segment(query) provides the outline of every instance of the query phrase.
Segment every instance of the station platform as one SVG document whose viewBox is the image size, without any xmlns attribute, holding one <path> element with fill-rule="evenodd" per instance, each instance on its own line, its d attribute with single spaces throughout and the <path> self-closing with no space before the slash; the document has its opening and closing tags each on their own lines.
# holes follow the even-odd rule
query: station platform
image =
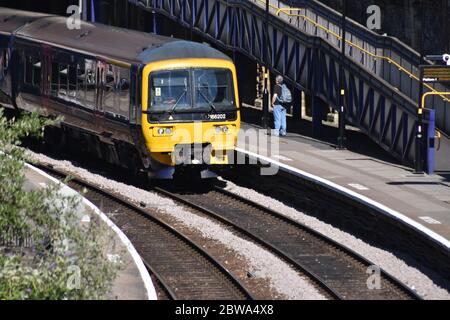
<svg viewBox="0 0 450 320">
<path fill-rule="evenodd" d="M 445 174 L 427 175 L 413 175 L 413 170 L 390 160 L 385 151 L 379 158 L 375 152 L 369 152 L 359 153 L 348 150 L 337 150 L 335 145 L 308 137 L 300 134 L 288 132 L 287 137 L 279 137 L 279 152 L 270 153 L 271 143 L 275 143 L 276 139 L 261 144 L 257 147 L 243 135 L 239 135 L 237 152 L 242 153 L 279 167 L 279 169 L 321 185 L 345 195 L 390 217 L 410 227 L 418 230 L 445 249 L 450 251 L 450 176 Z M 261 127 L 247 123 L 242 123 L 242 129 L 261 129 Z"/>
<path fill-rule="evenodd" d="M 112 289 L 110 295 L 106 298 L 114 300 L 156 300 L 156 293 L 149 275 L 145 267 L 143 262 L 134 247 L 122 231 L 102 212 L 83 196 L 80 206 L 80 219 L 86 219 L 86 215 L 90 217 L 96 215 L 100 216 L 101 223 L 104 223 L 112 230 L 111 235 L 112 239 L 109 245 L 107 256 L 113 260 L 120 256 L 120 260 L 124 263 L 124 267 L 119 271 L 116 278 L 113 283 Z M 44 172 L 32 166 L 27 164 L 25 168 L 25 174 L 26 180 L 24 186 L 25 190 L 33 190 L 44 187 L 48 184 L 58 182 L 58 181 Z M 78 193 L 67 186 L 63 186 L 59 191 L 64 195 L 71 196 Z"/>
</svg>

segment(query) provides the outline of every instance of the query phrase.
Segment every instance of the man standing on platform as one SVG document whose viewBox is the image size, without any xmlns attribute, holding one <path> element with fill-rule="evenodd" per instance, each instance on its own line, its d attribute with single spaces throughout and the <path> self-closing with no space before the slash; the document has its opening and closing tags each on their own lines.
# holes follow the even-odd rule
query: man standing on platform
<svg viewBox="0 0 450 320">
<path fill-rule="evenodd" d="M 272 100 L 273 111 L 274 119 L 274 128 L 275 126 L 274 135 L 277 136 L 286 136 L 287 129 L 286 120 L 286 108 L 292 101 L 291 93 L 283 82 L 283 78 L 280 74 L 276 78 L 276 83 L 274 89 L 274 94 Z"/>
</svg>

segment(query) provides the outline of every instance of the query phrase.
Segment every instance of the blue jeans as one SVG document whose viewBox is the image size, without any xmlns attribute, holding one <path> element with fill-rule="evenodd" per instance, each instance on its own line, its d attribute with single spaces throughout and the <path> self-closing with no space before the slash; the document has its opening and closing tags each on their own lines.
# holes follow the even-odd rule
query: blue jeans
<svg viewBox="0 0 450 320">
<path fill-rule="evenodd" d="M 287 126 L 286 123 L 286 110 L 283 106 L 279 105 L 274 105 L 273 110 L 274 119 L 275 135 L 286 135 Z"/>
</svg>

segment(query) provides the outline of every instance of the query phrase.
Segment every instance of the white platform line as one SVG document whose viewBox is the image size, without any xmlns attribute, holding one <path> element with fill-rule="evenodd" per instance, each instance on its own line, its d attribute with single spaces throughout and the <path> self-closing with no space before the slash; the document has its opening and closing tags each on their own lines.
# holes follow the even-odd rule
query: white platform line
<svg viewBox="0 0 450 320">
<path fill-rule="evenodd" d="M 293 161 L 293 160 L 287 157 L 280 155 L 272 155 L 272 157 L 279 160 L 288 161 Z"/>
<path fill-rule="evenodd" d="M 387 215 L 393 217 L 423 233 L 430 238 L 448 250 L 450 249 L 450 241 L 433 231 L 403 214 L 388 207 L 367 197 L 349 189 L 341 186 L 335 183 L 320 177 L 301 170 L 286 164 L 281 163 L 268 157 L 257 154 L 258 153 L 251 152 L 241 148 L 237 148 L 234 150 L 275 165 L 290 173 L 329 188 L 338 192 L 349 196 L 353 199 L 358 201 Z"/>
<path fill-rule="evenodd" d="M 348 184 L 351 188 L 352 187 L 360 191 L 365 191 L 370 190 L 369 188 L 365 186 L 358 183 L 350 183 Z"/>
<path fill-rule="evenodd" d="M 428 216 L 421 216 L 418 218 L 424 221 L 429 224 L 439 225 L 442 224 L 441 222 Z"/>
<path fill-rule="evenodd" d="M 138 269 L 146 290 L 147 294 L 148 300 L 157 300 L 157 295 L 150 276 L 140 256 L 131 242 L 128 238 L 102 211 L 86 198 L 79 195 L 82 197 L 84 204 L 91 208 L 95 213 L 99 215 L 104 222 L 116 233 L 121 241 L 127 249 L 131 256 L 135 264 Z M 50 180 L 56 183 L 61 184 L 57 179 L 49 175 L 43 171 L 27 163 L 25 165 L 29 168 L 37 172 L 45 177 Z M 64 187 L 69 189 L 74 192 L 77 192 L 66 185 L 63 185 Z"/>
</svg>

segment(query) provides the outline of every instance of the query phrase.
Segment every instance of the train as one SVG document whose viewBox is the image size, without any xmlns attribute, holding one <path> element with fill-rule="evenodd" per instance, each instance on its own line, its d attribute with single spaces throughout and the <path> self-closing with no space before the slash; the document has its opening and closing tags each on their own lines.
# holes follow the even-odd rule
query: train
<svg viewBox="0 0 450 320">
<path fill-rule="evenodd" d="M 52 145 L 63 147 L 69 145 L 80 152 L 88 152 L 110 163 L 128 168 L 135 173 L 144 172 L 151 178 L 170 179 L 179 174 L 194 174 L 204 178 L 209 176 L 212 168 L 226 168 L 235 149 L 240 125 L 240 106 L 235 65 L 230 57 L 206 44 L 82 21 L 76 27 L 67 23 L 67 17 L 5 8 L 0 8 L 0 105 L 6 109 L 15 112 L 35 112 L 44 117 L 63 119 L 58 124 L 45 129 L 45 137 Z"/>
</svg>

